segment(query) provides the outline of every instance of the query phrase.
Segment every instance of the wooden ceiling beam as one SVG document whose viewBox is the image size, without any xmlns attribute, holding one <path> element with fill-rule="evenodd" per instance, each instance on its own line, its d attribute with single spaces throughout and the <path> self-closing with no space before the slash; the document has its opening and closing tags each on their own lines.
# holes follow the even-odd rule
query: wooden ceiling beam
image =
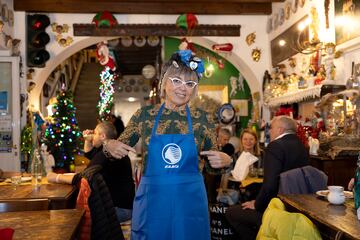
<svg viewBox="0 0 360 240">
<path fill-rule="evenodd" d="M 140 1 L 130 0 L 121 1 L 115 0 L 46 0 L 14 0 L 14 7 L 15 11 L 37 12 L 76 13 L 95 13 L 108 10 L 113 13 L 126 14 L 181 14 L 190 12 L 196 14 L 207 14 L 226 15 L 230 14 L 239 15 L 269 15 L 272 11 L 272 2 L 284 0 L 257 0 L 253 1 L 247 0 L 225 0 L 221 1 L 215 0 L 204 0 L 192 1 L 188 0 L 184 1 L 173 1 L 159 0 L 155 1 L 145 0 Z"/>
<path fill-rule="evenodd" d="M 111 28 L 105 27 L 101 28 L 97 28 L 94 24 L 73 24 L 74 36 L 240 36 L 240 25 L 199 25 L 191 31 L 189 31 L 179 28 L 174 24 L 119 24 Z"/>
</svg>

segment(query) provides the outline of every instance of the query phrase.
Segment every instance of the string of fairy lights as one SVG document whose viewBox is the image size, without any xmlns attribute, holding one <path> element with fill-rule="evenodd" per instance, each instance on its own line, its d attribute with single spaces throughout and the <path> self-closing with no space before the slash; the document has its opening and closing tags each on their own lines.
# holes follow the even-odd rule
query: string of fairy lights
<svg viewBox="0 0 360 240">
<path fill-rule="evenodd" d="M 103 119 L 108 115 L 110 114 L 112 106 L 113 106 L 113 95 L 115 91 L 113 84 L 117 76 L 116 74 L 111 71 L 109 67 L 105 67 L 103 71 L 100 73 L 101 83 L 99 88 L 100 92 L 100 99 L 98 103 L 98 109 L 100 118 Z"/>
</svg>

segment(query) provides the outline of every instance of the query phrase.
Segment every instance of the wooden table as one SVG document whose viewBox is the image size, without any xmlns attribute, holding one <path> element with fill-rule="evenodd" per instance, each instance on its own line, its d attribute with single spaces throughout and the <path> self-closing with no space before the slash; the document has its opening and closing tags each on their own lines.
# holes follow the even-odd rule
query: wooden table
<svg viewBox="0 0 360 240">
<path fill-rule="evenodd" d="M 71 185 L 63 184 L 41 184 L 38 188 L 34 188 L 31 184 L 29 185 L 24 185 L 22 184 L 16 187 L 16 189 L 11 185 L 0 185 L 0 200 L 19 199 L 27 199 L 42 198 L 46 198 L 50 200 L 50 209 L 55 209 L 74 208 L 74 198 L 76 198 L 76 187 Z"/>
<path fill-rule="evenodd" d="M 314 194 L 296 194 L 292 195 L 279 195 L 279 198 L 283 201 L 286 206 L 288 211 L 293 212 L 300 212 L 307 216 L 318 228 L 324 240 L 325 239 L 360 239 L 360 222 L 357 218 L 356 211 L 354 207 L 354 203 L 352 199 L 348 200 L 342 205 L 332 205 L 325 199 Z"/>
<path fill-rule="evenodd" d="M 31 240 L 35 239 L 40 240 L 67 240 L 74 239 L 77 229 L 84 214 L 84 210 L 74 209 L 64 209 L 62 210 L 52 210 L 36 211 L 16 212 L 0 213 L 0 226 L 3 228 L 9 227 L 15 230 L 13 240 Z"/>
</svg>

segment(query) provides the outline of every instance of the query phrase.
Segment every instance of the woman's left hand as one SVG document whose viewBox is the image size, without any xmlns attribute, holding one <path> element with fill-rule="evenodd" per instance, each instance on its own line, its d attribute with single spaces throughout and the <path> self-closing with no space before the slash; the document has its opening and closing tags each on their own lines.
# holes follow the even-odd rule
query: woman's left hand
<svg viewBox="0 0 360 240">
<path fill-rule="evenodd" d="M 230 166 L 233 160 L 232 159 L 230 156 L 223 152 L 218 151 L 214 151 L 210 150 L 211 151 L 204 151 L 200 152 L 200 155 L 204 156 L 208 156 L 207 157 L 212 168 L 221 168 Z"/>
</svg>

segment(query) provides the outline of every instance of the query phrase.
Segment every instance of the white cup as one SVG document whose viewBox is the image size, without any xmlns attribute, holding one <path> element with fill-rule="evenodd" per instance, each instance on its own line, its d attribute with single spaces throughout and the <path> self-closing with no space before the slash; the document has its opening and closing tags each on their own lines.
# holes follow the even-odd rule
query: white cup
<svg viewBox="0 0 360 240">
<path fill-rule="evenodd" d="M 332 204 L 339 205 L 344 203 L 345 202 L 344 187 L 340 186 L 328 186 L 329 192 L 329 194 L 327 196 L 328 201 Z"/>
</svg>

